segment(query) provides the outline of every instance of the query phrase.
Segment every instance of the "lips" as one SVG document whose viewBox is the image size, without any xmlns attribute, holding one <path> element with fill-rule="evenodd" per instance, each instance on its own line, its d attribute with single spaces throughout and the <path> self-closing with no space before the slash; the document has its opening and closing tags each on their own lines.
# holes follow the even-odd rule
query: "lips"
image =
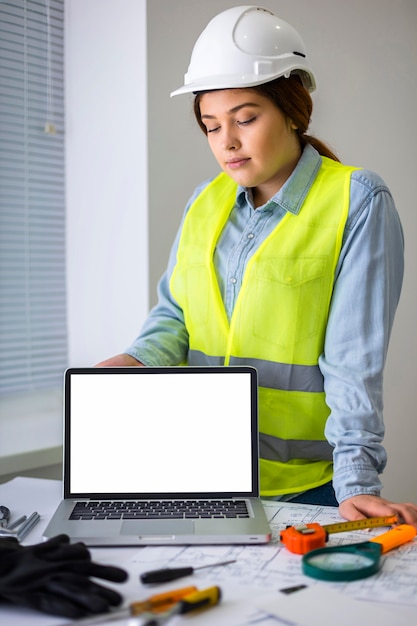
<svg viewBox="0 0 417 626">
<path fill-rule="evenodd" d="M 250 159 L 248 158 L 234 158 L 225 162 L 230 169 L 237 169 L 245 165 Z"/>
</svg>

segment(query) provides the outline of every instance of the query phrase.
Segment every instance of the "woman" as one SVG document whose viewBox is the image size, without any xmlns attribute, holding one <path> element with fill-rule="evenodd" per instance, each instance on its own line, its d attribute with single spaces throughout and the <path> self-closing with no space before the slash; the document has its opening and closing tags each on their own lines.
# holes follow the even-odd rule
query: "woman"
<svg viewBox="0 0 417 626">
<path fill-rule="evenodd" d="M 312 108 L 311 94 L 316 82 L 307 61 L 305 47 L 296 30 L 264 8 L 244 6 L 223 11 L 211 21 L 196 42 L 184 86 L 170 95 L 194 92 L 196 118 L 223 173 L 198 187 L 189 201 L 165 273 L 158 286 L 159 300 L 147 319 L 137 340 L 122 354 L 101 362 L 100 366 L 147 365 L 249 364 L 257 367 L 259 379 L 259 416 L 262 496 L 316 504 L 339 505 L 341 515 L 350 520 L 394 514 L 417 527 L 417 506 L 411 503 L 397 504 L 380 498 L 381 483 L 379 477 L 387 461 L 383 446 L 382 381 L 389 336 L 400 294 L 403 272 L 403 237 L 400 221 L 388 188 L 374 172 L 343 165 L 326 145 L 307 134 Z"/>
</svg>

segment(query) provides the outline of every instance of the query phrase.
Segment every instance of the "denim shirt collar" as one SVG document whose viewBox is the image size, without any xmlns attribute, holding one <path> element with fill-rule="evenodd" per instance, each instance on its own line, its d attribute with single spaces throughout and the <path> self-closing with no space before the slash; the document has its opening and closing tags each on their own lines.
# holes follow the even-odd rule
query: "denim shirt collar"
<svg viewBox="0 0 417 626">
<path fill-rule="evenodd" d="M 300 158 L 295 168 L 290 176 L 282 187 L 268 202 L 256 210 L 270 209 L 272 204 L 278 205 L 285 210 L 294 214 L 298 214 L 305 198 L 309 191 L 315 179 L 322 162 L 321 157 L 315 148 L 308 143 L 304 149 Z M 236 203 L 237 207 L 248 205 L 253 206 L 252 194 L 250 188 L 239 186 L 237 192 Z"/>
</svg>

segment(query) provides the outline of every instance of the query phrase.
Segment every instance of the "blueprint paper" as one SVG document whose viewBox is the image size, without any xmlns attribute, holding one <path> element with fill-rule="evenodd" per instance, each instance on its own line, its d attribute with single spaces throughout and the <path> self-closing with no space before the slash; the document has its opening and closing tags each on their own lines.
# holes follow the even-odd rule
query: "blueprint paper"
<svg viewBox="0 0 417 626">
<path fill-rule="evenodd" d="M 220 585 L 222 592 L 222 600 L 219 606 L 192 616 L 175 617 L 169 625 L 222 626 L 305 626 L 299 620 L 304 618 L 294 613 L 292 619 L 279 614 L 276 607 L 285 602 L 288 607 L 301 598 L 301 591 L 288 596 L 280 593 L 279 589 L 300 584 L 306 585 L 316 599 L 315 610 L 320 614 L 323 603 L 320 594 L 342 592 L 346 603 L 350 600 L 362 601 L 365 616 L 373 604 L 385 611 L 385 620 L 378 622 L 379 626 L 401 624 L 400 617 L 409 625 L 417 623 L 417 540 L 383 555 L 380 573 L 363 580 L 349 583 L 329 583 L 306 577 L 301 573 L 301 557 L 291 553 L 279 543 L 279 533 L 288 525 L 315 522 L 326 524 L 342 521 L 337 508 L 264 501 L 264 506 L 273 531 L 273 540 L 270 545 L 228 546 L 154 547 L 144 548 L 102 548 L 92 549 L 93 558 L 98 562 L 126 567 L 130 574 L 129 580 L 121 585 L 109 584 L 122 593 L 126 604 L 131 601 L 144 599 L 152 594 L 183 586 L 194 585 L 200 589 L 213 585 Z M 62 489 L 61 482 L 41 479 L 17 478 L 0 486 L 0 499 L 2 504 L 9 505 L 15 517 L 36 510 L 41 514 L 41 521 L 28 536 L 25 543 L 35 543 L 42 540 L 42 533 L 50 516 L 60 500 Z M 190 565 L 195 567 L 235 558 L 235 563 L 222 567 L 196 571 L 192 576 L 158 586 L 145 586 L 140 583 L 139 574 L 151 569 Z M 0 622 L 13 626 L 64 626 L 69 620 L 56 618 L 15 606 L 2 605 L 0 609 Z M 327 545 L 367 541 L 374 535 L 386 532 L 387 527 L 374 530 L 332 534 Z M 119 620 L 113 624 L 128 626 L 130 620 Z M 356 620 L 350 623 L 361 625 L 363 621 Z M 323 617 L 322 626 L 326 623 Z"/>
<path fill-rule="evenodd" d="M 200 566 L 232 559 L 237 561 L 226 566 L 196 571 L 192 576 L 181 580 L 185 584 L 196 584 L 199 588 L 215 584 L 229 590 L 233 597 L 247 598 L 248 594 L 253 598 L 261 593 L 276 592 L 281 589 L 302 584 L 312 587 L 317 585 L 342 592 L 355 599 L 417 608 L 417 540 L 412 541 L 388 553 L 381 558 L 381 568 L 378 573 L 366 579 L 347 583 L 339 582 L 335 583 L 319 581 L 303 575 L 301 568 L 301 556 L 289 552 L 279 541 L 279 533 L 288 525 L 316 522 L 326 524 L 342 521 L 337 508 L 265 501 L 264 506 L 273 531 L 273 540 L 271 544 L 259 546 L 208 546 L 156 547 L 144 548 L 135 553 L 130 564 L 138 574 L 161 567 Z M 327 546 L 365 541 L 388 530 L 384 527 L 375 529 L 331 534 Z M 231 591 L 238 589 L 238 593 Z"/>
</svg>

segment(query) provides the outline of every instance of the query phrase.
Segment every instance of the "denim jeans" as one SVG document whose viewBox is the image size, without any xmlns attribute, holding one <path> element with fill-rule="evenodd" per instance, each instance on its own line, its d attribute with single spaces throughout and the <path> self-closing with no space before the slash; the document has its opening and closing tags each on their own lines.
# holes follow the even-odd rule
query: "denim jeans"
<svg viewBox="0 0 417 626">
<path fill-rule="evenodd" d="M 321 486 L 310 490 L 309 490 L 290 500 L 291 503 L 311 504 L 316 505 L 332 506 L 337 507 L 338 505 L 332 483 L 333 482 L 329 482 Z"/>
</svg>

